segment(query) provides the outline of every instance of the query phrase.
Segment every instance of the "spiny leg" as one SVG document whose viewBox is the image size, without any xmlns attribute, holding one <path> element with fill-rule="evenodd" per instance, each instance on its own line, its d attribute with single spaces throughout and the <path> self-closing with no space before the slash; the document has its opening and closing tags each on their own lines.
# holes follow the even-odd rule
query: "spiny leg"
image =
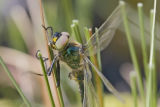
<svg viewBox="0 0 160 107">
<path fill-rule="evenodd" d="M 60 67 L 59 60 L 57 60 L 57 64 L 56 75 L 57 83 L 57 87 L 61 86 L 60 85 Z"/>
<path fill-rule="evenodd" d="M 46 29 L 46 27 L 42 25 L 42 26 L 45 30 L 47 32 L 47 36 L 49 45 L 52 44 L 53 31 L 53 28 L 51 27 L 47 27 Z"/>
<path fill-rule="evenodd" d="M 49 58 L 42 57 L 45 64 L 45 68 L 47 71 L 47 75 L 50 76 L 54 66 L 54 65 L 56 61 L 56 73 L 57 87 L 61 86 L 60 85 L 60 67 L 59 60 L 57 58 L 59 57 L 55 56 L 53 60 L 52 59 L 52 64 L 51 65 L 47 70 L 47 66 L 46 62 L 48 59 Z M 40 51 L 39 49 L 36 53 L 36 58 L 39 59 L 40 59 L 38 56 L 38 52 Z M 43 76 L 43 74 L 32 73 L 38 75 Z"/>
<path fill-rule="evenodd" d="M 43 58 L 44 65 L 45 63 L 45 68 L 48 68 L 47 67 L 47 63 L 45 62 L 49 59 L 45 57 L 41 57 Z M 40 59 L 38 55 L 38 52 L 40 52 L 40 50 L 37 50 L 36 55 L 35 55 L 38 60 Z M 46 70 L 47 70 L 48 69 L 46 69 Z"/>
<path fill-rule="evenodd" d="M 53 28 L 51 26 L 47 27 L 46 27 L 42 25 L 42 26 L 48 33 L 47 29 L 48 31 L 50 28 L 51 31 L 51 35 L 53 35 Z"/>
<path fill-rule="evenodd" d="M 47 75 L 50 76 L 53 69 L 54 65 L 57 60 L 57 58 L 59 57 L 55 56 L 52 61 L 51 65 L 47 71 Z"/>
<path fill-rule="evenodd" d="M 73 71 L 69 73 L 68 77 L 72 80 L 79 81 L 84 80 L 84 75 L 82 70 L 73 70 Z"/>
<path fill-rule="evenodd" d="M 61 86 L 60 85 L 60 66 L 58 58 L 57 60 L 58 57 L 56 55 L 52 61 L 51 65 L 47 70 L 47 75 L 50 76 L 53 70 L 53 68 L 56 61 L 56 73 L 57 87 Z M 45 65 L 46 63 L 44 59 Z M 48 59 L 47 58 L 47 60 L 48 60 Z M 47 67 L 46 66 L 46 68 L 47 68 Z"/>
</svg>

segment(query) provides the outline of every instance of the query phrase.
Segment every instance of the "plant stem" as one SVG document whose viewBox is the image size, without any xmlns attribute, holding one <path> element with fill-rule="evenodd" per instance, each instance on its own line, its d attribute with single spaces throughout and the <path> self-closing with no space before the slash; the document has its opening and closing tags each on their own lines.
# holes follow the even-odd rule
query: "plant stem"
<svg viewBox="0 0 160 107">
<path fill-rule="evenodd" d="M 71 30 L 73 34 L 72 33 L 72 37 L 73 35 L 74 37 L 79 43 L 83 44 L 83 43 L 80 31 L 79 27 L 79 23 L 78 20 L 74 20 L 72 21 L 73 23 L 71 26 Z"/>
<path fill-rule="evenodd" d="M 137 107 L 138 106 L 137 99 L 137 93 L 136 80 L 136 72 L 131 72 L 130 75 L 130 81 L 132 94 L 134 103 L 134 107 Z"/>
<path fill-rule="evenodd" d="M 58 102 L 56 103 L 59 104 L 55 106 L 60 106 L 61 103 L 63 107 L 63 101 L 62 96 L 58 96 L 62 94 L 58 94 L 60 90 L 56 88 L 56 77 L 55 79 L 56 76 L 54 72 L 52 72 L 53 80 L 53 84 L 55 88 L 53 88 L 55 93 L 55 95 L 53 96 L 55 96 L 57 100 L 54 100 Z M 48 42 L 47 33 L 45 29 L 43 29 L 44 34 L 46 42 L 46 47 L 48 55 L 49 60 L 50 62 L 50 66 L 51 64 L 51 58 L 49 49 Z M 45 26 L 45 24 L 43 12 L 42 4 L 41 0 L 39 0 L 40 6 L 40 11 L 41 15 L 42 25 Z"/>
<path fill-rule="evenodd" d="M 102 89 L 102 85 L 101 80 L 94 70 L 93 68 L 93 73 L 95 77 L 94 79 L 95 83 L 96 90 L 98 95 L 98 98 L 100 102 L 99 107 L 103 107 L 103 102 Z M 97 62 L 99 61 L 101 60 L 99 58 L 98 61 L 97 60 L 97 57 L 91 53 L 93 53 L 93 48 L 91 48 L 93 47 L 89 48 L 90 59 L 97 68 L 101 70 L 101 66 L 98 65 L 101 63 Z M 90 40 L 89 39 L 92 35 L 92 31 L 87 28 L 85 28 L 85 33 L 86 41 Z M 97 39 L 97 44 L 99 44 L 99 42 Z M 100 50 L 98 50 L 98 51 L 100 55 Z M 97 32 L 96 32 L 97 34 L 99 33 Z M 98 38 L 98 37 L 96 34 L 97 38 Z"/>
<path fill-rule="evenodd" d="M 42 69 L 44 77 L 46 84 L 46 88 L 47 86 L 49 96 L 52 106 L 53 107 L 55 107 L 55 104 L 53 99 L 52 94 L 49 83 L 48 78 L 46 72 L 47 72 L 45 68 L 42 56 L 40 52 L 39 51 L 38 56 L 40 59 Z"/>
<path fill-rule="evenodd" d="M 154 107 L 151 105 L 153 105 L 152 101 L 153 103 L 152 99 L 153 97 L 152 94 L 153 96 L 152 90 L 152 86 L 153 80 L 152 82 L 153 78 L 153 71 L 151 71 L 153 70 L 149 71 L 149 74 L 147 84 L 147 90 L 146 95 L 147 93 L 146 98 L 146 107 Z"/>
<path fill-rule="evenodd" d="M 142 3 L 138 3 L 137 5 L 138 9 L 139 20 L 140 28 L 141 40 L 141 44 L 143 59 L 144 68 L 146 79 L 148 78 L 148 61 L 147 54 L 146 41 L 144 33 L 144 27 L 143 12 L 143 4 Z"/>
<path fill-rule="evenodd" d="M 62 8 L 62 12 L 64 15 L 65 19 L 64 26 L 68 29 L 66 30 L 70 31 L 69 27 L 74 16 L 72 6 L 72 1 L 70 0 L 60 0 L 60 7 Z"/>
<path fill-rule="evenodd" d="M 64 103 L 62 94 L 61 90 L 61 86 L 57 87 L 58 91 L 58 95 L 60 99 L 60 101 L 61 107 L 64 107 Z M 49 50 L 52 61 L 54 57 L 54 54 L 51 47 L 49 45 Z M 56 65 L 54 65 L 54 72 L 56 72 L 57 68 L 56 70 Z M 56 75 L 54 75 L 54 78 L 56 78 Z M 57 84 L 57 80 L 55 80 L 56 82 Z"/>
<path fill-rule="evenodd" d="M 143 85 L 142 78 L 138 62 L 135 50 L 131 36 L 128 24 L 127 15 L 126 16 L 125 2 L 121 1 L 120 2 L 122 15 L 125 29 L 127 39 L 128 43 L 131 56 L 135 70 L 137 74 L 138 84 L 139 89 L 140 93 L 141 96 L 143 101 L 145 102 L 145 98 Z"/>
<path fill-rule="evenodd" d="M 22 91 L 18 85 L 16 81 L 8 69 L 4 62 L 2 58 L 0 56 L 0 63 L 2 66 L 4 70 L 7 74 L 9 78 L 12 82 L 15 87 L 22 98 L 24 102 L 27 106 L 27 107 L 31 107 L 31 105 L 27 98 L 25 96 Z"/>
<path fill-rule="evenodd" d="M 149 72 L 153 73 L 152 76 L 153 76 L 152 79 L 153 79 L 151 83 L 152 91 L 152 107 L 157 107 L 157 78 L 156 74 L 157 75 L 156 71 L 155 58 L 155 24 L 156 10 L 156 0 L 154 0 L 154 8 L 155 9 L 151 10 L 151 18 L 150 16 L 151 20 L 151 31 L 152 29 L 151 33 L 152 31 L 151 36 L 151 45 L 150 52 L 149 67 Z"/>
<path fill-rule="evenodd" d="M 99 37 L 98 36 L 99 32 L 98 34 L 98 30 L 99 29 L 95 28 L 96 38 L 97 42 L 96 40 L 97 44 L 97 48 L 98 46 L 97 53 L 97 57 L 99 70 L 102 71 L 101 56 L 100 49 Z"/>
</svg>

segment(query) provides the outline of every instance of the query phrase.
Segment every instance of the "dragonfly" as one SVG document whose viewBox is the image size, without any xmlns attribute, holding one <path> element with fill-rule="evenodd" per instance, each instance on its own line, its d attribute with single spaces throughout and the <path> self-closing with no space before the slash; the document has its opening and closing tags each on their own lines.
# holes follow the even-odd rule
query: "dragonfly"
<svg viewBox="0 0 160 107">
<path fill-rule="evenodd" d="M 90 66 L 95 70 L 97 74 L 103 82 L 107 89 L 117 97 L 121 100 L 119 93 L 112 85 L 109 81 L 98 69 L 90 60 L 89 57 L 89 48 L 91 48 L 92 46 L 93 54 L 96 54 L 98 49 L 96 48 L 100 48 L 101 51 L 105 49 L 110 43 L 115 34 L 115 33 L 118 28 L 118 27 L 122 21 L 121 16 L 120 6 L 117 6 L 116 8 L 108 18 L 100 27 L 98 30 L 99 46 L 97 46 L 97 37 L 95 32 L 85 44 L 81 44 L 76 41 L 72 41 L 69 33 L 65 32 L 53 32 L 53 28 L 51 27 L 47 27 L 43 26 L 44 30 L 45 29 L 47 33 L 48 34 L 52 35 L 48 37 L 49 46 L 53 48 L 52 49 L 57 51 L 54 55 L 51 65 L 47 70 L 47 75 L 50 76 L 53 70 L 54 65 L 56 65 L 56 69 L 57 79 L 57 86 L 61 85 L 60 84 L 60 61 L 62 61 L 66 63 L 71 69 L 71 71 L 68 76 L 70 79 L 75 81 L 78 83 L 80 91 L 81 99 L 83 106 L 84 107 L 88 107 L 90 102 L 88 97 L 89 91 L 87 90 L 91 89 L 96 99 L 95 91 L 93 89 L 92 79 L 92 75 L 91 71 L 88 66 Z M 44 58 L 44 63 L 47 59 L 48 58 Z"/>
</svg>

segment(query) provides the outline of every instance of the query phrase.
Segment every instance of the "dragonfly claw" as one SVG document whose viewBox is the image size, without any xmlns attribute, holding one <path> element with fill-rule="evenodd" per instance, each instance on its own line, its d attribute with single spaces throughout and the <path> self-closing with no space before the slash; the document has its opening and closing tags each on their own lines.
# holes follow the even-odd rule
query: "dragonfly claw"
<svg viewBox="0 0 160 107">
<path fill-rule="evenodd" d="M 70 72 L 68 76 L 69 79 L 72 80 L 77 80 L 77 78 L 75 78 L 75 74 L 72 72 Z"/>
<path fill-rule="evenodd" d="M 71 81 L 72 77 L 72 72 L 70 72 L 68 76 L 68 77 Z"/>
<path fill-rule="evenodd" d="M 60 87 L 60 82 L 58 81 L 57 80 L 56 87 Z"/>
<path fill-rule="evenodd" d="M 40 58 L 38 55 L 38 54 L 40 51 L 41 50 L 37 50 L 36 55 L 35 55 L 37 59 L 41 59 Z"/>
</svg>

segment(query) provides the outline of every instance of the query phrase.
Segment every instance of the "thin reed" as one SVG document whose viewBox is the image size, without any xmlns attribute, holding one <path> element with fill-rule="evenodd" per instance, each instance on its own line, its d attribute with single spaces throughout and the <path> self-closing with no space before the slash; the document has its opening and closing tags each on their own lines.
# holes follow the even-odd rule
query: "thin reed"
<svg viewBox="0 0 160 107">
<path fill-rule="evenodd" d="M 54 72 L 55 71 L 52 71 L 53 81 L 54 88 L 53 88 L 55 93 L 54 97 L 55 95 L 56 99 L 55 101 L 57 101 L 57 104 L 60 106 L 64 106 L 63 99 L 61 92 L 61 89 L 60 88 L 56 88 L 56 76 Z M 51 56 L 52 55 L 53 57 L 53 53 L 49 50 L 48 41 L 49 41 L 47 35 L 48 37 L 47 32 L 44 28 L 43 30 L 46 42 L 46 47 L 48 54 L 48 56 L 50 64 L 50 66 L 52 62 L 50 61 L 52 61 Z M 45 26 L 44 16 L 43 11 L 42 2 L 43 1 L 39 0 L 40 8 L 41 18 L 42 22 L 42 26 L 46 27 Z"/>
<path fill-rule="evenodd" d="M 0 63 L 4 70 L 8 76 L 12 83 L 15 87 L 22 98 L 27 107 L 31 107 L 31 105 L 27 98 L 25 96 L 21 89 L 14 78 L 9 70 L 1 57 L 0 55 Z"/>
<path fill-rule="evenodd" d="M 125 6 L 125 2 L 121 1 L 120 3 L 122 7 L 121 9 L 122 13 L 123 21 L 126 33 L 127 40 L 129 45 L 130 52 L 131 54 L 132 60 L 135 70 L 133 73 L 136 72 L 136 74 L 131 74 L 130 80 L 131 82 L 131 86 L 133 99 L 134 103 L 134 107 L 137 107 L 138 105 L 138 100 L 137 96 L 138 94 L 136 90 L 136 85 L 137 83 L 139 87 L 138 90 L 140 92 L 140 96 L 144 107 L 157 107 L 157 78 L 156 67 L 156 63 L 155 58 L 156 60 L 155 49 L 155 29 L 156 19 L 155 21 L 156 13 L 156 0 L 154 0 L 154 8 L 150 13 L 150 30 L 151 34 L 150 38 L 150 55 L 148 60 L 146 41 L 146 37 L 144 27 L 144 20 L 143 9 L 143 5 L 142 3 L 138 3 L 137 5 L 139 18 L 139 22 L 141 43 L 143 59 L 144 70 L 146 82 L 145 81 L 143 85 L 142 78 L 142 72 L 141 72 L 135 52 L 134 46 L 132 40 L 130 31 L 129 27 L 129 23 L 127 17 Z M 147 90 L 144 90 L 145 89 Z"/>
</svg>

